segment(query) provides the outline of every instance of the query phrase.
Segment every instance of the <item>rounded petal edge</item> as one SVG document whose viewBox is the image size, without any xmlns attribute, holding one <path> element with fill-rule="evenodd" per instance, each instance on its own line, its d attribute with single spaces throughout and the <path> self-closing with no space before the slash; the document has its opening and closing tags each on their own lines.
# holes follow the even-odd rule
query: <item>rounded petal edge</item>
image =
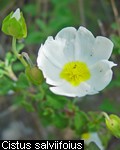
<svg viewBox="0 0 120 150">
<path fill-rule="evenodd" d="M 55 39 L 60 38 L 62 38 L 66 40 L 70 40 L 75 39 L 76 33 L 76 29 L 73 27 L 66 27 L 64 28 L 58 32 L 55 38 Z"/>
</svg>

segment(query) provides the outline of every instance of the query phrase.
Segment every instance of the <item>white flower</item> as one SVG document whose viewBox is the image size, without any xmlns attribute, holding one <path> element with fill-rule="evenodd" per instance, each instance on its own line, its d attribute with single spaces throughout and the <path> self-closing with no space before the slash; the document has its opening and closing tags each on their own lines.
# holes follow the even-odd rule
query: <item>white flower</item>
<svg viewBox="0 0 120 150">
<path fill-rule="evenodd" d="M 12 18 L 14 18 L 18 21 L 19 20 L 21 16 L 20 15 L 20 9 L 18 7 L 11 17 Z"/>
<path fill-rule="evenodd" d="M 113 47 L 113 43 L 107 38 L 106 37 L 98 36 L 95 38 L 91 32 L 85 28 L 81 26 L 77 31 L 74 27 L 69 27 L 62 29 L 56 36 L 54 40 L 51 36 L 46 40 L 45 44 L 40 47 L 37 60 L 37 64 L 39 68 L 43 71 L 43 74 L 46 79 L 46 82 L 51 85 L 50 90 L 56 94 L 68 96 L 72 97 L 76 96 L 80 97 L 84 96 L 88 94 L 89 95 L 95 94 L 97 93 L 106 87 L 109 83 L 111 81 L 113 72 L 112 72 L 111 68 L 116 65 L 112 62 L 108 60 L 111 55 Z"/>
<path fill-rule="evenodd" d="M 83 142 L 87 145 L 88 145 L 92 142 L 93 142 L 101 149 L 99 150 L 104 150 L 104 147 L 97 133 L 98 132 L 93 132 L 91 133 L 86 133 L 82 134 L 82 135 L 81 139 L 85 141 Z"/>
</svg>

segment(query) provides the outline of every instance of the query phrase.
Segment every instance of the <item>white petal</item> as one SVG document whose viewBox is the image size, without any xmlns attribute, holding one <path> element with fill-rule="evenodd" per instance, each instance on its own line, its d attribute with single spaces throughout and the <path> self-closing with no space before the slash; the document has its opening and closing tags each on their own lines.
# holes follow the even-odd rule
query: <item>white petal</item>
<svg viewBox="0 0 120 150">
<path fill-rule="evenodd" d="M 93 65 L 90 69 L 91 76 L 90 80 L 87 81 L 87 83 L 91 85 L 91 89 L 95 90 L 96 91 L 100 91 L 106 87 L 110 82 L 112 78 L 113 73 L 111 69 L 111 67 L 115 66 L 117 65 L 112 62 L 105 60 L 101 60 L 103 61 L 100 61 Z"/>
<path fill-rule="evenodd" d="M 46 81 L 48 84 L 57 85 L 61 84 L 62 82 L 62 81 L 59 76 L 60 72 L 60 69 L 49 61 L 47 57 L 44 55 L 43 50 L 44 52 L 44 48 L 42 45 L 41 47 L 38 54 L 37 63 L 38 67 L 43 71 L 43 74 L 46 79 Z"/>
<path fill-rule="evenodd" d="M 20 9 L 18 7 L 17 9 L 13 14 L 11 18 L 16 18 L 17 22 L 20 18 Z"/>
<path fill-rule="evenodd" d="M 75 58 L 75 45 L 74 47 L 75 43 L 76 33 L 77 33 L 75 28 L 73 27 L 67 27 L 63 29 L 59 32 L 58 33 L 55 38 L 55 39 L 59 39 L 60 38 L 65 39 L 66 42 L 64 52 L 65 55 L 67 60 L 69 61 L 73 61 Z"/>
<path fill-rule="evenodd" d="M 99 91 L 96 91 L 91 85 L 91 91 L 88 92 L 88 95 L 94 95 L 99 93 Z"/>
<path fill-rule="evenodd" d="M 66 41 L 65 47 L 64 50 L 64 54 L 67 61 L 70 62 L 75 60 L 75 46 L 74 41 L 68 42 L 70 41 Z"/>
<path fill-rule="evenodd" d="M 83 140 L 85 141 L 85 145 L 86 143 L 87 145 L 91 143 L 92 142 L 93 142 L 101 149 L 99 150 L 104 150 L 104 148 L 100 139 L 97 133 L 95 132 L 90 134 L 90 138 L 87 140 Z"/>
<path fill-rule="evenodd" d="M 99 36 L 97 37 L 96 37 L 94 46 L 93 47 L 90 57 L 89 56 L 90 63 L 94 63 L 100 60 L 105 59 L 109 59 L 109 58 L 111 55 L 113 49 L 113 45 L 112 41 L 105 37 Z"/>
<path fill-rule="evenodd" d="M 65 45 L 65 41 L 64 39 L 60 39 L 54 40 L 53 37 L 48 37 L 48 39 L 46 41 L 44 45 L 44 53 L 47 58 L 54 64 L 59 67 L 62 68 L 65 63 L 67 63 L 67 61 L 63 51 L 64 51 Z"/>
<path fill-rule="evenodd" d="M 75 49 L 75 56 L 76 60 L 78 60 L 85 61 L 88 56 L 90 56 L 95 40 L 94 36 L 93 35 L 90 31 L 83 27 L 80 27 L 77 32 L 77 34 L 75 44 L 76 48 Z"/>
<path fill-rule="evenodd" d="M 63 95 L 71 97 L 75 97 L 76 96 L 81 97 L 86 95 L 90 90 L 90 86 L 84 82 L 79 85 L 80 86 L 75 87 L 68 83 L 69 82 L 64 82 L 63 84 L 57 87 L 51 87 L 50 89 L 53 93 L 61 95 Z"/>
<path fill-rule="evenodd" d="M 57 39 L 58 38 L 62 38 L 66 40 L 71 41 L 73 39 L 75 39 L 76 35 L 76 29 L 73 27 L 67 27 L 65 28 L 64 28 L 60 31 L 58 33 L 55 38 Z"/>
</svg>

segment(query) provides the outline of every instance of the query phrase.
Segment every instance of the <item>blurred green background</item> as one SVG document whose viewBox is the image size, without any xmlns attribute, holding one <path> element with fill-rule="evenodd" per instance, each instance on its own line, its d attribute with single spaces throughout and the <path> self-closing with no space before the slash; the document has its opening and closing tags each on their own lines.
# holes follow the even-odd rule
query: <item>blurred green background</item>
<svg viewBox="0 0 120 150">
<path fill-rule="evenodd" d="M 77 28 L 82 25 L 88 28 L 95 36 L 100 35 L 105 36 L 111 39 L 115 44 L 111 60 L 118 64 L 118 66 L 114 68 L 114 74 L 113 79 L 109 86 L 99 94 L 94 96 L 88 96 L 81 98 L 76 104 L 82 110 L 87 111 L 105 111 L 109 113 L 114 113 L 120 116 L 120 93 L 119 95 L 120 87 L 120 68 L 119 64 L 120 60 L 120 11 L 120 0 L 20 0 L 0 0 L 0 28 L 2 24 L 2 20 L 12 11 L 16 11 L 16 8 L 20 8 L 23 12 L 24 16 L 26 20 L 28 31 L 28 35 L 26 39 L 18 41 L 20 49 L 22 49 L 29 54 L 33 62 L 36 64 L 37 53 L 40 46 L 46 39 L 50 35 L 54 36 L 58 31 L 64 27 L 71 26 Z M 67 139 L 71 139 L 75 136 L 73 132 L 69 127 L 62 129 L 57 128 L 52 125 L 57 125 L 58 128 L 61 122 L 54 123 L 48 126 L 47 127 L 41 124 L 41 118 L 36 112 L 31 110 L 32 108 L 31 106 L 33 102 L 29 103 L 26 101 L 20 101 L 25 98 L 29 95 L 23 95 L 22 90 L 26 90 L 27 85 L 25 77 L 20 76 L 18 86 L 16 91 L 17 95 L 13 93 L 13 86 L 10 79 L 6 77 L 1 77 L 0 80 L 0 139 Z M 0 60 L 3 60 L 7 57 L 6 54 L 11 48 L 11 37 L 4 35 L 0 30 Z M 117 138 L 112 137 L 107 146 L 107 150 L 120 150 L 120 142 Z M 18 60 L 13 63 L 13 69 L 18 76 L 20 72 L 24 72 L 24 68 Z M 36 94 L 35 88 L 32 85 L 29 89 L 29 92 Z M 56 99 L 61 100 L 61 97 L 52 95 L 51 97 Z M 21 103 L 21 107 L 17 107 L 14 103 Z M 38 101 L 41 95 L 38 95 Z M 45 84 L 44 88 L 48 88 Z M 22 81 L 24 84 L 20 85 Z M 42 107 L 40 104 L 40 110 Z M 42 122 L 45 122 L 44 118 Z M 63 104 L 65 101 L 63 99 Z"/>
</svg>

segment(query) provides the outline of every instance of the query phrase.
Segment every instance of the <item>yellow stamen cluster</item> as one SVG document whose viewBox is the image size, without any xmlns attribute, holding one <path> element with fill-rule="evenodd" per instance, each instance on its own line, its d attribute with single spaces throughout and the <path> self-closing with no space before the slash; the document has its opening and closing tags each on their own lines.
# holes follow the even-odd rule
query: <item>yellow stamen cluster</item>
<svg viewBox="0 0 120 150">
<path fill-rule="evenodd" d="M 81 138 L 85 140 L 88 140 L 90 137 L 90 133 L 83 133 Z"/>
<path fill-rule="evenodd" d="M 70 83 L 74 86 L 78 86 L 80 83 L 85 81 L 89 79 L 91 75 L 90 76 L 90 72 L 86 64 L 86 63 L 79 61 L 74 61 L 72 62 L 66 63 L 63 68 L 60 74 L 60 76 L 63 80 L 64 79 Z"/>
</svg>

